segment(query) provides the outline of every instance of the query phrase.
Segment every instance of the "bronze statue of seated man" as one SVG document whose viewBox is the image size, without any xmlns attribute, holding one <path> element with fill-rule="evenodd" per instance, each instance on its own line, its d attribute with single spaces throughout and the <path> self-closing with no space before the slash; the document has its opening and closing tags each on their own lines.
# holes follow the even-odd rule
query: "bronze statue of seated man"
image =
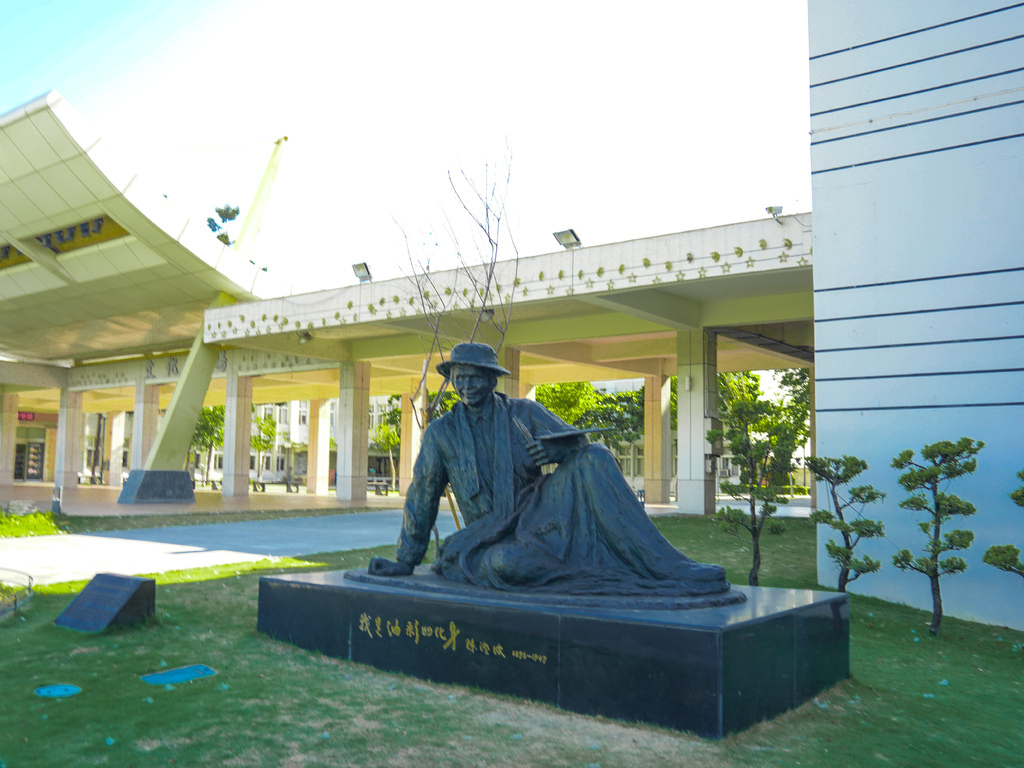
<svg viewBox="0 0 1024 768">
<path fill-rule="evenodd" d="M 389 576 L 409 575 L 423 559 L 446 484 L 451 484 L 467 526 L 445 540 L 432 569 L 449 581 L 507 590 L 537 590 L 558 593 L 668 596 L 713 594 L 729 590 L 722 566 L 697 563 L 683 555 L 661 536 L 623 476 L 611 452 L 534 401 L 513 398 L 494 392 L 498 376 L 509 373 L 498 364 L 495 350 L 483 343 L 459 343 L 436 370 L 451 381 L 462 401 L 426 428 L 406 500 L 396 562 L 376 557 L 368 568 L 370 574 Z M 553 473 L 541 474 L 542 465 L 557 464 Z"/>
</svg>

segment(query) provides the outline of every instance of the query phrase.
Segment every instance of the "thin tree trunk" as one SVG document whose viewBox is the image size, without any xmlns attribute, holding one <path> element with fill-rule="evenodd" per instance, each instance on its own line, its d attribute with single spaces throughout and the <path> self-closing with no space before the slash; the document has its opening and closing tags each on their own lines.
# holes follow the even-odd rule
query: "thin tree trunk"
<svg viewBox="0 0 1024 768">
<path fill-rule="evenodd" d="M 749 574 L 748 583 L 751 586 L 759 586 L 759 570 L 761 559 L 759 544 L 759 531 L 756 530 L 752 532 L 752 542 L 753 556 L 752 567 Z"/>
<path fill-rule="evenodd" d="M 940 630 L 943 614 L 942 600 L 940 589 L 939 576 L 937 573 L 930 576 L 932 597 L 933 601 L 933 615 L 930 627 L 930 634 L 934 635 L 938 635 Z"/>
</svg>

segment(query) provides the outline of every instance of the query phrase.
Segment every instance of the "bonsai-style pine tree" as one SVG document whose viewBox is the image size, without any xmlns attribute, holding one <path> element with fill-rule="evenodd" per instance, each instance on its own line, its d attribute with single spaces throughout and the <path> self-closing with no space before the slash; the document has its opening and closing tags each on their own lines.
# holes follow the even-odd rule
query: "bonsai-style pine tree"
<svg viewBox="0 0 1024 768">
<path fill-rule="evenodd" d="M 720 413 L 726 429 L 709 431 L 707 437 L 710 443 L 725 439 L 734 463 L 740 466 L 739 483 L 721 482 L 721 491 L 746 504 L 747 510 L 730 507 L 716 511 L 714 518 L 723 531 L 739 537 L 744 530 L 750 537 L 752 548 L 752 565 L 748 578 L 749 585 L 758 586 L 761 561 L 760 544 L 762 533 L 777 534 L 785 530 L 782 523 L 772 517 L 780 504 L 788 503 L 779 491 L 778 483 L 791 472 L 799 433 L 781 405 L 761 398 L 758 378 L 750 373 L 731 378 L 724 374 L 720 376 Z"/>
<path fill-rule="evenodd" d="M 1024 563 L 1020 558 L 1020 548 L 1007 543 L 1006 545 L 995 545 L 988 548 L 983 556 L 983 562 L 1004 571 L 1017 574 L 1024 577 Z M 1024 507 L 1024 485 L 1009 494 L 1011 499 L 1020 507 Z M 1017 477 L 1024 481 L 1024 469 L 1017 473 Z"/>
<path fill-rule="evenodd" d="M 898 569 L 918 572 L 929 577 L 933 601 L 933 614 L 929 632 L 933 635 L 939 634 L 942 619 L 941 576 L 959 574 L 967 569 L 967 564 L 961 557 L 954 555 L 942 558 L 945 552 L 966 550 L 974 540 L 974 532 L 966 530 L 953 530 L 943 534 L 941 526 L 955 516 L 968 517 L 977 511 L 972 504 L 942 490 L 952 480 L 974 472 L 978 463 L 974 457 L 984 446 L 983 442 L 964 437 L 956 443 L 942 441 L 922 447 L 921 463 L 914 461 L 914 452 L 908 449 L 900 453 L 891 463 L 894 468 L 906 471 L 897 480 L 911 495 L 898 505 L 904 509 L 926 512 L 930 519 L 918 524 L 921 531 L 929 537 L 924 556 L 913 556 L 907 548 L 893 556 L 893 563 Z"/>
<path fill-rule="evenodd" d="M 858 486 L 849 489 L 847 498 L 841 498 L 840 488 L 850 483 L 868 467 L 866 462 L 854 456 L 844 455 L 840 458 L 820 457 L 808 457 L 807 465 L 818 481 L 823 482 L 828 486 L 830 510 L 817 509 L 810 516 L 811 522 L 828 525 L 841 533 L 843 541 L 840 545 L 831 539 L 826 545 L 826 551 L 839 567 L 838 590 L 845 593 L 847 584 L 865 574 L 878 571 L 882 563 L 866 555 L 861 558 L 854 557 L 854 549 L 862 539 L 875 538 L 883 535 L 885 526 L 879 521 L 866 519 L 858 513 L 856 517 L 847 520 L 847 516 L 857 505 L 862 509 L 867 504 L 884 499 L 885 495 L 870 485 Z"/>
</svg>

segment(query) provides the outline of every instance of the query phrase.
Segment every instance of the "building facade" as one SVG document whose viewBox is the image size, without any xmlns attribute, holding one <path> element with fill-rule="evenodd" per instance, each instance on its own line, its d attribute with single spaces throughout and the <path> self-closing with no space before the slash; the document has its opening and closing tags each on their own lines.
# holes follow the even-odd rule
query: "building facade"
<svg viewBox="0 0 1024 768">
<path fill-rule="evenodd" d="M 890 463 L 900 451 L 965 436 L 985 442 L 976 471 L 947 488 L 977 506 L 978 514 L 946 525 L 975 531 L 975 542 L 963 555 L 969 565 L 965 574 L 941 578 L 946 614 L 1024 629 L 1020 578 L 983 564 L 982 554 L 991 544 L 1024 544 L 1024 515 L 1008 498 L 1024 462 L 1024 261 L 1019 237 L 1024 174 L 1024 69 L 1024 6 L 1000 2 L 939 0 L 895 5 L 877 0 L 852 4 L 810 0 L 812 175 L 815 215 L 814 288 L 817 449 L 820 455 L 856 454 L 871 465 L 862 479 L 889 494 L 865 513 L 885 522 L 887 539 L 862 543 L 861 548 L 884 563 L 881 573 L 856 581 L 855 591 L 930 609 L 929 580 L 892 567 L 894 550 L 906 548 L 919 555 L 926 541 L 917 525 L 923 518 L 897 506 L 906 496 Z M 819 531 L 819 580 L 829 584 L 835 571 L 822 546 L 831 531 Z"/>
</svg>

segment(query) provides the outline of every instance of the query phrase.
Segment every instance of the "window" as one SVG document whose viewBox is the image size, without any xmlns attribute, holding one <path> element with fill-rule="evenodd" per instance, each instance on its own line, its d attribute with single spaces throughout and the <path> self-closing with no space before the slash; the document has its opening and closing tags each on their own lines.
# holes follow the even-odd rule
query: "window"
<svg viewBox="0 0 1024 768">
<path fill-rule="evenodd" d="M 617 450 L 616 456 L 620 469 L 625 477 L 631 477 L 633 473 L 632 468 L 632 459 L 631 446 L 625 446 Z"/>
<path fill-rule="evenodd" d="M 277 458 L 277 471 L 284 471 L 285 467 L 285 459 L 283 456 Z"/>
<path fill-rule="evenodd" d="M 250 471 L 255 470 L 256 466 L 255 461 L 256 463 L 256 458 L 254 455 L 250 455 Z"/>
<path fill-rule="evenodd" d="M 635 450 L 634 469 L 637 476 L 644 476 L 644 450 L 643 446 L 636 445 L 638 446 L 634 446 Z"/>
<path fill-rule="evenodd" d="M 214 461 L 214 468 L 218 470 L 223 470 L 224 459 L 223 455 L 217 455 Z"/>
<path fill-rule="evenodd" d="M 308 405 L 304 403 L 300 403 L 298 417 L 298 421 L 299 425 L 306 425 L 308 422 Z"/>
<path fill-rule="evenodd" d="M 278 423 L 284 424 L 288 423 L 288 406 L 280 406 L 278 409 L 278 415 L 277 419 Z"/>
<path fill-rule="evenodd" d="M 271 466 L 271 459 L 270 455 L 264 456 L 263 466 L 264 470 L 269 471 Z"/>
</svg>

